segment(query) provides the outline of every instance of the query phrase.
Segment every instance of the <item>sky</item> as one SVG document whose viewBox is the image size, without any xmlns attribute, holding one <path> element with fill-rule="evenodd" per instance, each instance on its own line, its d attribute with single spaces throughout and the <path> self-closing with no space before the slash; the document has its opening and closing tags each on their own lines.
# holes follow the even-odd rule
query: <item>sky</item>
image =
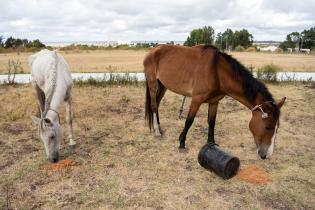
<svg viewBox="0 0 315 210">
<path fill-rule="evenodd" d="M 169 0 L 135 0 L 131 1 L 117 0 L 13 0 L 2 0 L 0 4 L 0 34 L 6 38 L 12 36 L 17 38 L 38 39 L 45 42 L 95 41 L 120 40 L 130 41 L 141 40 L 148 40 L 184 41 L 192 29 L 210 25 L 214 28 L 216 33 L 225 31 L 228 27 L 234 30 L 246 29 L 254 36 L 254 40 L 259 41 L 266 40 L 283 41 L 288 33 L 295 31 L 300 32 L 311 27 L 315 26 L 315 0 L 305 0 L 301 1 L 289 0 L 232 0 L 228 1 L 220 0 L 179 0 L 175 1 Z"/>
</svg>

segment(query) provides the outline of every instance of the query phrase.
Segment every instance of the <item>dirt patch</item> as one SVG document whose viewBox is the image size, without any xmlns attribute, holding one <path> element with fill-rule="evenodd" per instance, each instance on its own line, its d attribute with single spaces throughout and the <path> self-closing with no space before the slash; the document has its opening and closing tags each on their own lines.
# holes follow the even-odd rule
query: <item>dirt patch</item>
<svg viewBox="0 0 315 210">
<path fill-rule="evenodd" d="M 244 181 L 255 184 L 266 184 L 271 181 L 269 177 L 269 174 L 261 167 L 254 165 L 250 165 L 248 166 L 243 167 L 245 168 L 241 168 L 237 176 L 238 176 L 238 178 Z"/>
<path fill-rule="evenodd" d="M 6 168 L 6 167 L 10 167 L 13 163 L 14 165 L 14 161 L 10 160 L 5 163 L 6 164 L 0 165 L 0 171 Z"/>
<path fill-rule="evenodd" d="M 4 124 L 1 126 L 3 130 L 12 134 L 17 135 L 23 132 L 24 131 L 28 131 L 30 130 L 29 126 L 25 125 L 27 124 L 22 123 L 19 123 L 15 124 Z"/>
<path fill-rule="evenodd" d="M 70 168 L 70 167 L 78 165 L 78 163 L 72 160 L 60 160 L 59 162 L 55 163 L 50 163 L 46 164 L 44 168 L 45 170 L 49 170 L 58 171 L 63 169 Z"/>
</svg>

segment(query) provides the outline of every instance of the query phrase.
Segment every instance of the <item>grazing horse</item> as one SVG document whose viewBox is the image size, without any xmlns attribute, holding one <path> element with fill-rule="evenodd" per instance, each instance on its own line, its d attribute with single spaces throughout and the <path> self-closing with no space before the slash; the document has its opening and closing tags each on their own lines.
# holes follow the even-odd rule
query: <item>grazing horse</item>
<svg viewBox="0 0 315 210">
<path fill-rule="evenodd" d="M 72 117 L 72 112 L 71 103 L 72 105 L 71 91 L 73 84 L 70 70 L 64 58 L 55 51 L 50 51 L 45 49 L 29 57 L 29 63 L 31 67 L 32 83 L 35 90 L 38 101 L 41 114 L 41 118 L 33 116 L 32 118 L 35 123 L 38 124 L 40 137 L 44 144 L 47 157 L 52 162 L 57 162 L 59 159 L 59 151 L 60 143 L 63 138 L 63 131 L 60 122 L 59 112 L 61 104 L 65 101 L 67 105 L 66 107 L 67 117 L 66 115 L 69 132 L 70 146 L 72 147 L 77 143 L 73 140 Z"/>
<path fill-rule="evenodd" d="M 143 62 L 146 79 L 146 107 L 145 116 L 150 130 L 153 126 L 156 136 L 161 136 L 158 107 L 167 89 L 181 95 L 192 97 L 188 115 L 186 119 L 184 128 L 179 137 L 179 149 L 184 149 L 185 145 L 186 135 L 194 120 L 196 114 L 199 108 L 202 103 L 208 103 L 208 143 L 215 143 L 214 132 L 218 103 L 226 95 L 230 96 L 244 105 L 252 111 L 252 117 L 248 126 L 254 137 L 255 143 L 258 149 L 259 156 L 263 159 L 272 155 L 274 147 L 274 143 L 279 124 L 280 109 L 284 103 L 285 97 L 276 103 L 272 95 L 264 84 L 254 78 L 248 70 L 234 58 L 227 54 L 210 45 L 200 45 L 193 47 L 189 47 L 169 45 L 158 45 L 147 54 Z"/>
</svg>

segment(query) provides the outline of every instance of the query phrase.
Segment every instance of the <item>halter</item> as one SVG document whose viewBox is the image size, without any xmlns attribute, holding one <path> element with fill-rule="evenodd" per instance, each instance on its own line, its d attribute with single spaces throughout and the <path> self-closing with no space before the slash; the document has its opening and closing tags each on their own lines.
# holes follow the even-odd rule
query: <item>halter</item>
<svg viewBox="0 0 315 210">
<path fill-rule="evenodd" d="M 251 109 L 252 112 L 258 109 L 262 112 L 262 118 L 264 119 L 268 117 L 268 113 L 264 112 L 262 108 L 262 104 L 258 105 L 257 105 Z"/>
<path fill-rule="evenodd" d="M 59 123 L 60 125 L 60 118 L 59 113 L 55 110 L 51 108 L 50 108 L 46 111 L 48 112 L 50 110 L 56 113 L 58 118 Z"/>
<path fill-rule="evenodd" d="M 262 118 L 264 119 L 268 117 L 268 113 L 264 112 L 262 108 L 262 104 L 261 104 L 254 106 L 251 110 L 252 112 L 256 110 L 257 109 L 259 109 L 262 113 Z M 274 101 L 267 101 L 264 103 L 271 103 L 275 105 L 276 105 Z"/>
</svg>

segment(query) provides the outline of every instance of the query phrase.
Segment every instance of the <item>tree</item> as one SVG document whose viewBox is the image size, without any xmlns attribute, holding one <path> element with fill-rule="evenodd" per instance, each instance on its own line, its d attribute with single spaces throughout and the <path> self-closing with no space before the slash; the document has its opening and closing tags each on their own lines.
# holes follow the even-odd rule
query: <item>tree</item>
<svg viewBox="0 0 315 210">
<path fill-rule="evenodd" d="M 4 44 L 4 47 L 7 48 L 16 48 L 22 46 L 23 46 L 23 42 L 22 39 L 16 38 L 18 39 L 16 39 L 11 36 L 12 37 L 7 38 L 7 39 Z"/>
<path fill-rule="evenodd" d="M 15 48 L 22 47 L 31 48 L 29 47 L 40 48 L 38 49 L 46 47 L 40 40 L 36 39 L 37 40 L 30 41 L 26 39 L 22 39 L 18 38 L 16 39 L 11 36 L 12 37 L 7 38 L 5 42 L 3 44 L 3 38 L 4 37 L 0 36 L 0 47 L 3 46 L 6 48 Z"/>
<path fill-rule="evenodd" d="M 288 50 L 286 49 L 291 48 L 293 49 L 296 48 L 299 50 L 302 48 L 311 49 L 315 48 L 315 26 L 308 29 L 303 29 L 305 30 L 300 33 L 298 32 L 292 32 L 289 34 L 287 34 L 286 39 L 285 41 L 281 42 L 279 47 L 284 50 Z"/>
<path fill-rule="evenodd" d="M 284 42 L 280 43 L 279 47 L 284 50 L 287 50 L 289 48 L 295 49 L 296 48 L 300 49 L 300 42 L 301 38 L 300 38 L 301 36 L 299 32 L 293 32 L 289 34 L 287 34 L 286 39 Z"/>
<path fill-rule="evenodd" d="M 222 34 L 223 33 L 219 32 L 216 37 L 215 44 L 215 46 L 222 50 L 224 50 L 223 45 Z"/>
<path fill-rule="evenodd" d="M 22 39 L 23 47 L 27 47 L 27 46 L 29 43 L 30 42 L 26 39 Z"/>
<path fill-rule="evenodd" d="M 4 47 L 7 48 L 13 48 L 15 43 L 15 40 L 12 36 L 8 38 L 7 39 L 4 44 Z"/>
<path fill-rule="evenodd" d="M 236 46 L 241 46 L 245 48 L 252 46 L 253 40 L 253 36 L 245 29 L 243 29 L 239 31 L 235 31 L 233 37 L 233 48 L 234 50 Z"/>
<path fill-rule="evenodd" d="M 190 36 L 188 36 L 186 41 L 185 41 L 184 45 L 188 46 L 192 46 L 200 44 L 212 44 L 214 41 L 214 34 L 215 36 L 214 29 L 210 26 L 204 26 L 203 28 L 195 29 L 191 31 Z"/>
<path fill-rule="evenodd" d="M 3 40 L 4 40 L 2 35 L 1 37 L 0 35 L 0 47 L 4 47 L 4 45 Z"/>
<path fill-rule="evenodd" d="M 291 48 L 296 48 L 300 49 L 300 44 L 301 36 L 299 32 L 293 32 L 287 35 L 287 40 L 290 44 L 293 47 Z"/>
<path fill-rule="evenodd" d="M 40 48 L 44 48 L 46 46 L 41 42 L 39 42 L 41 41 L 37 39 L 35 40 L 34 40 L 28 43 L 28 47 Z"/>
<path fill-rule="evenodd" d="M 226 50 L 230 50 L 235 48 L 234 43 L 234 34 L 232 30 L 228 28 L 222 35 L 222 41 L 223 49 Z"/>
<path fill-rule="evenodd" d="M 310 49 L 315 48 L 315 26 L 313 27 L 308 30 L 305 29 L 301 34 L 301 48 L 303 48 Z"/>
<path fill-rule="evenodd" d="M 284 41 L 280 43 L 279 48 L 283 50 L 284 51 L 286 51 L 289 47 L 290 49 L 290 47 L 287 41 Z"/>
<path fill-rule="evenodd" d="M 216 38 L 216 46 L 220 47 L 220 49 L 225 50 L 233 50 L 238 46 L 242 47 L 243 48 L 247 48 L 251 46 L 252 46 L 253 40 L 253 35 L 249 33 L 246 29 L 241 29 L 243 30 L 233 32 L 232 30 L 228 28 L 226 31 L 221 34 L 219 32 Z"/>
</svg>

